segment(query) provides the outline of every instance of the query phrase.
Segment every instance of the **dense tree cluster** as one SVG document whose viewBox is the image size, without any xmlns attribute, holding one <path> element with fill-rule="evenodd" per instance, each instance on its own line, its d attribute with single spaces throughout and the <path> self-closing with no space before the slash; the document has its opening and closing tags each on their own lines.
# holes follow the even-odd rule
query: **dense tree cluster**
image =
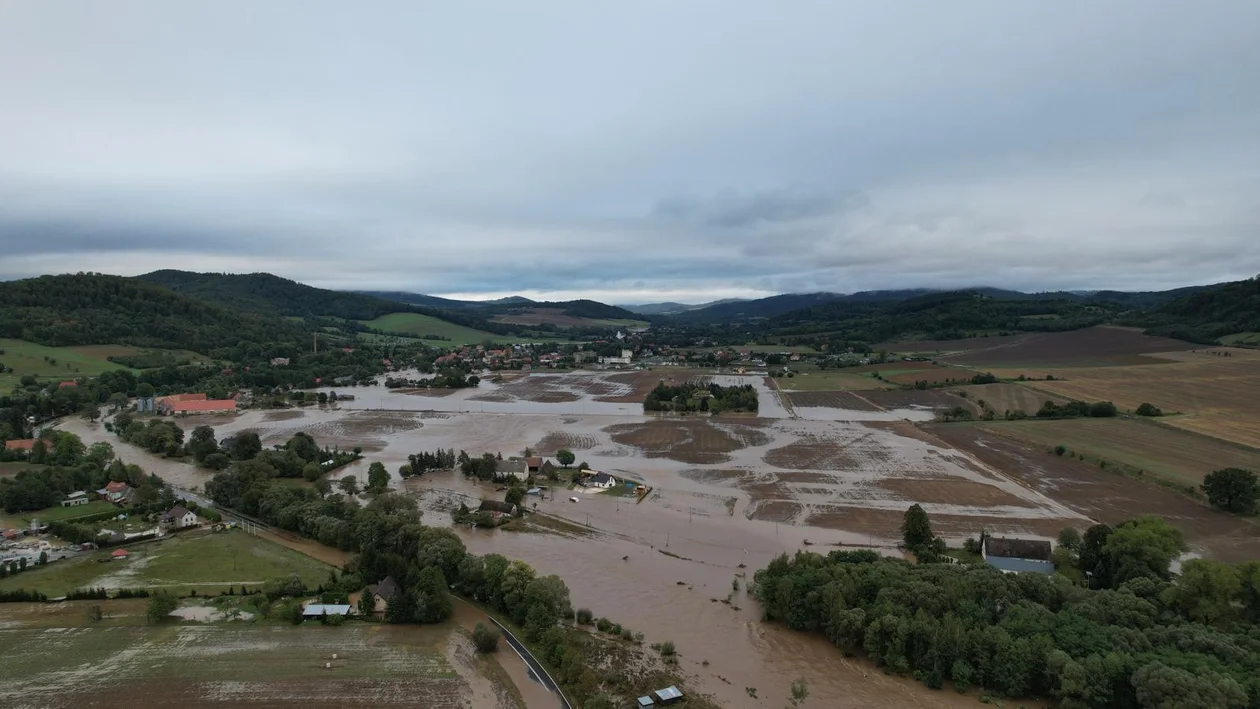
<svg viewBox="0 0 1260 709">
<path fill-rule="evenodd" d="M 31 451 L 30 461 L 48 466 L 44 468 L 23 470 L 12 477 L 0 479 L 0 507 L 9 513 L 42 509 L 56 505 L 73 491 L 101 489 L 111 481 L 126 482 L 137 490 L 137 501 L 142 502 L 155 501 L 164 485 L 157 476 L 147 475 L 136 465 L 127 465 L 116 459 L 113 449 L 108 443 L 98 443 L 86 448 L 77 436 L 71 433 L 46 429 Z"/>
<path fill-rule="evenodd" d="M 1206 476 L 1201 486 L 1212 505 L 1224 510 L 1240 514 L 1253 514 L 1260 505 L 1260 480 L 1254 472 L 1237 468 L 1226 468 L 1214 471 Z"/>
<path fill-rule="evenodd" d="M 951 680 L 960 690 L 973 685 L 1011 697 L 1052 697 L 1066 707 L 1255 707 L 1260 697 L 1260 561 L 1234 567 L 1202 561 L 1187 562 L 1182 576 L 1171 584 L 1145 568 L 1111 588 L 1087 591 L 1058 576 L 1001 573 L 984 565 L 913 564 L 861 551 L 782 555 L 756 574 L 756 593 L 767 619 L 781 621 L 795 629 L 821 633 L 846 652 L 863 653 L 895 674 L 911 674 L 933 688 Z"/>
<path fill-rule="evenodd" d="M 758 398 L 756 390 L 750 385 L 724 386 L 712 383 L 705 385 L 671 385 L 662 381 L 648 394 L 644 402 L 644 411 L 707 412 L 715 414 L 726 412 L 758 412 Z"/>
<path fill-rule="evenodd" d="M 400 475 L 405 478 L 414 476 L 418 476 L 430 471 L 441 470 L 449 470 L 456 467 L 457 459 L 454 449 L 439 449 L 433 452 L 422 452 L 408 456 L 408 463 L 400 467 Z"/>
</svg>

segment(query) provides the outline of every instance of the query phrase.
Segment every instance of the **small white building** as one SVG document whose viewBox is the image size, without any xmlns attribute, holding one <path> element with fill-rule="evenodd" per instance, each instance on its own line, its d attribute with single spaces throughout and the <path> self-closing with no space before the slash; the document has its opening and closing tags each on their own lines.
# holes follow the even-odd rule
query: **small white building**
<svg viewBox="0 0 1260 709">
<path fill-rule="evenodd" d="M 598 471 L 585 479 L 584 484 L 587 486 L 602 489 L 611 489 L 619 483 L 615 477 L 607 473 Z"/>
<path fill-rule="evenodd" d="M 623 348 L 619 357 L 604 356 L 599 359 L 600 364 L 611 364 L 628 365 L 632 363 L 633 354 L 632 350 Z"/>
<path fill-rule="evenodd" d="M 69 494 L 66 499 L 61 502 L 61 506 L 66 507 L 70 507 L 84 505 L 90 501 L 85 491 L 76 491 Z"/>
</svg>

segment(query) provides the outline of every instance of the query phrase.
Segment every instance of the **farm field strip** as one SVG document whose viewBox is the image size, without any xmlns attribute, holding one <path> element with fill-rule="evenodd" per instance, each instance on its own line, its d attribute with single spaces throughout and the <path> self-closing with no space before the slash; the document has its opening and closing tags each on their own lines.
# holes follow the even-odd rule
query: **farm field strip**
<svg viewBox="0 0 1260 709">
<path fill-rule="evenodd" d="M 1062 445 L 1068 449 L 1095 458 L 1121 463 L 1183 485 L 1198 485 L 1206 474 L 1216 469 L 1230 467 L 1260 470 L 1260 452 L 1225 443 L 1206 436 L 1178 431 L 1156 422 L 1133 419 L 1114 418 L 1110 419 L 1070 419 L 1066 420 L 997 422 L 983 425 L 984 429 L 996 434 L 1011 437 L 1046 450 Z"/>
</svg>

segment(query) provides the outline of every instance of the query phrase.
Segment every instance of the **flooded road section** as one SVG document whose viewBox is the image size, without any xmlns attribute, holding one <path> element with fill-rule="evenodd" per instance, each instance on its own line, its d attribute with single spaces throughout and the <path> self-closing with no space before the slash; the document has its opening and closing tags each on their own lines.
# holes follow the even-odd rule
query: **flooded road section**
<svg viewBox="0 0 1260 709">
<path fill-rule="evenodd" d="M 401 393 L 374 386 L 339 390 L 357 397 L 334 408 L 248 412 L 231 418 L 180 418 L 180 426 L 213 425 L 220 437 L 245 430 L 256 430 L 267 444 L 279 443 L 304 430 L 322 445 L 363 446 L 366 458 L 331 474 L 365 477 L 368 464 L 380 460 L 393 475 L 410 454 L 442 448 L 519 456 L 525 448 L 548 457 L 565 447 L 593 468 L 653 489 L 645 498 L 555 488 L 555 497 L 526 497 L 527 505 L 546 516 L 522 531 L 458 529 L 470 550 L 525 560 L 542 574 L 557 573 L 570 585 L 573 603 L 645 634 L 647 643 L 674 641 L 693 688 L 713 696 L 724 707 L 755 707 L 784 703 L 792 680 L 806 678 L 818 706 L 974 706 L 974 699 L 928 690 L 911 681 L 885 677 L 865 663 L 846 659 L 823 638 L 760 623 L 757 604 L 746 589 L 753 572 L 781 552 L 870 546 L 892 555 L 903 512 L 914 500 L 925 506 L 939 531 L 958 540 L 988 530 L 1052 537 L 1064 524 L 1085 522 L 1078 513 L 922 433 L 896 412 L 827 410 L 828 416 L 811 419 L 783 404 L 761 377 L 737 377 L 759 388 L 762 412 L 779 417 L 644 417 L 638 404 L 597 399 L 625 397 L 625 385 L 610 375 L 580 374 L 527 376 L 495 386 L 452 392 Z M 450 509 L 503 494 L 451 471 L 391 483 L 419 500 L 428 524 L 450 524 Z M 71 419 L 63 425 L 89 442 L 111 440 L 123 458 L 186 488 L 201 486 L 211 475 L 186 464 L 164 460 L 121 443 L 99 425 Z"/>
</svg>

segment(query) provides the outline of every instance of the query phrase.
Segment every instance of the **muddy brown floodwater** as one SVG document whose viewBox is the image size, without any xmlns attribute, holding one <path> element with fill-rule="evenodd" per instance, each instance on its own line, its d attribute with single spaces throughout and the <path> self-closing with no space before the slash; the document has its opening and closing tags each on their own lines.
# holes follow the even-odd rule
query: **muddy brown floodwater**
<svg viewBox="0 0 1260 709">
<path fill-rule="evenodd" d="M 393 475 L 410 454 L 439 448 L 518 455 L 527 447 L 548 454 L 566 446 L 591 467 L 653 488 L 642 502 L 616 494 L 558 490 L 557 499 L 526 498 L 545 517 L 525 531 L 457 529 L 470 550 L 525 560 L 541 573 L 561 575 L 571 589 L 573 602 L 645 635 L 647 643 L 674 641 L 692 689 L 711 695 L 723 707 L 757 707 L 784 703 L 793 680 L 803 677 L 810 684 L 811 706 L 975 706 L 975 698 L 928 690 L 910 679 L 886 677 L 864 661 L 848 660 L 824 638 L 761 622 L 756 602 L 746 589 L 753 573 L 779 553 L 867 546 L 894 555 L 898 521 L 912 501 L 920 501 L 948 535 L 960 540 L 981 530 L 1049 536 L 1066 524 L 1088 524 L 1087 516 L 1049 496 L 1049 491 L 1012 478 L 975 457 L 952 448 L 908 422 L 931 414 L 927 406 L 891 409 L 868 403 L 842 409 L 843 399 L 803 399 L 804 406 L 786 406 L 761 376 L 711 376 L 721 384 L 750 383 L 759 391 L 759 418 L 649 418 L 631 398 L 649 384 L 647 374 L 582 373 L 528 375 L 435 396 L 369 387 L 339 389 L 356 397 L 331 408 L 246 413 L 222 419 L 176 419 L 182 427 L 211 423 L 220 437 L 244 430 L 256 430 L 267 444 L 280 443 L 302 430 L 324 445 L 363 446 L 366 458 L 331 474 L 365 477 L 368 464 L 380 460 Z M 428 524 L 450 524 L 450 509 L 501 494 L 450 471 L 391 483 L 418 500 Z M 75 419 L 62 424 L 88 441 L 111 440 L 121 457 L 184 487 L 200 487 L 211 475 L 186 464 L 164 460 L 117 441 L 100 426 Z"/>
</svg>

